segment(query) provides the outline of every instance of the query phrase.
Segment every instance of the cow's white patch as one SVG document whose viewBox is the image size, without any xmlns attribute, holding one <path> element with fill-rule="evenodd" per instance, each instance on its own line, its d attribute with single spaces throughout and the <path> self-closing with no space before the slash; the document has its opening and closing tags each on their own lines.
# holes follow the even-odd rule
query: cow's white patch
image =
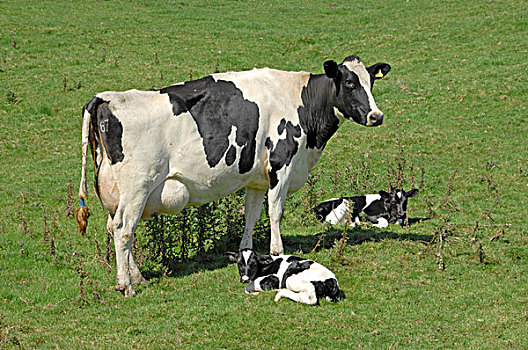
<svg viewBox="0 0 528 350">
<path fill-rule="evenodd" d="M 246 265 L 248 265 L 249 261 L 250 256 L 251 258 L 252 252 L 253 251 L 247 250 L 242 252 L 243 262 Z"/>
<path fill-rule="evenodd" d="M 366 93 L 368 97 L 371 113 L 378 114 L 382 114 L 382 113 L 377 106 L 371 91 L 371 85 L 370 76 L 366 68 L 362 62 L 357 60 L 347 61 L 342 64 L 347 67 L 350 71 L 355 73 L 359 77 L 360 83 L 362 87 Z"/>
<path fill-rule="evenodd" d="M 326 216 L 325 220 L 330 223 L 334 225 L 337 224 L 344 224 L 347 220 L 350 213 L 349 205 L 349 201 L 345 199 L 343 199 L 343 201 L 340 205 L 335 208 Z"/>
<path fill-rule="evenodd" d="M 366 199 L 366 203 L 365 207 L 372 205 L 370 204 L 376 200 L 380 200 L 381 198 L 382 197 L 378 194 L 369 194 L 365 195 Z"/>
</svg>

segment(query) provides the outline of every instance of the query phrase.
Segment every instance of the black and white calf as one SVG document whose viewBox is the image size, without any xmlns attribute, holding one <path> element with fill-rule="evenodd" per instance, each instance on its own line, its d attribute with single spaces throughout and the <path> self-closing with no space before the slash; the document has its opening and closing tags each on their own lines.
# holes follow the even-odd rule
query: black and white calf
<svg viewBox="0 0 528 350">
<path fill-rule="evenodd" d="M 381 191 L 377 194 L 371 194 L 359 196 L 336 198 L 324 201 L 312 209 L 317 218 L 322 222 L 326 221 L 334 225 L 349 222 L 353 225 L 360 224 L 360 216 L 363 212 L 366 220 L 377 227 L 384 228 L 388 227 L 389 223 L 398 223 L 403 226 L 406 216 L 408 198 L 416 196 L 419 190 L 414 188 L 408 192 L 402 189 L 392 189 L 390 193 L 385 191 Z"/>
<path fill-rule="evenodd" d="M 246 293 L 256 293 L 267 290 L 280 289 L 274 299 L 277 303 L 281 298 L 285 297 L 298 302 L 311 305 L 316 305 L 322 297 L 332 301 L 339 301 L 344 294 L 340 291 L 338 281 L 332 272 L 317 262 L 290 255 L 282 255 L 276 256 L 259 254 L 250 249 L 244 249 L 237 253 L 229 252 L 224 255 L 231 261 L 237 263 L 242 282 L 247 283 Z"/>
</svg>

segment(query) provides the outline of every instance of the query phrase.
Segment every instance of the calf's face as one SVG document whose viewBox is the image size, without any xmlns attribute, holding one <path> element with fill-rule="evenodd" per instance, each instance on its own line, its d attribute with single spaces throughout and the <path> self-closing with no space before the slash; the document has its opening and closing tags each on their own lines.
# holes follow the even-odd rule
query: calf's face
<svg viewBox="0 0 528 350">
<path fill-rule="evenodd" d="M 239 271 L 240 277 L 240 282 L 244 283 L 248 283 L 255 280 L 258 276 L 259 268 L 258 255 L 250 249 L 243 249 L 238 252 L 228 252 L 223 255 L 231 261 L 236 263 Z"/>
<path fill-rule="evenodd" d="M 406 215 L 408 198 L 414 197 L 418 194 L 419 190 L 417 189 L 413 189 L 407 192 L 402 189 L 393 189 L 390 194 L 391 212 L 389 223 L 393 223 L 398 222 L 402 225 Z"/>
<path fill-rule="evenodd" d="M 376 126 L 383 124 L 383 114 L 376 105 L 372 92 L 372 87 L 375 80 L 382 78 L 390 71 L 391 67 L 385 63 L 378 63 L 369 67 L 365 67 L 358 56 L 349 56 L 339 65 L 334 61 L 328 61 L 324 63 L 325 75 L 334 80 L 335 88 L 334 107 L 337 115 L 354 121 L 359 124 L 369 126 Z"/>
</svg>

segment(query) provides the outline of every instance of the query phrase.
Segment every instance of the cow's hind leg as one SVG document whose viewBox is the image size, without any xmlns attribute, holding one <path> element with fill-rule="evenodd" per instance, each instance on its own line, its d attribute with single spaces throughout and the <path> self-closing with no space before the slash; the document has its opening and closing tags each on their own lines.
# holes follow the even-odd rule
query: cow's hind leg
<svg viewBox="0 0 528 350">
<path fill-rule="evenodd" d="M 132 259 L 129 262 L 129 267 L 131 283 L 134 284 L 144 284 L 148 283 L 148 282 L 142 275 L 132 255 Z M 107 230 L 109 234 L 113 236 L 112 224 L 113 220 L 112 216 L 108 214 L 107 225 Z M 132 251 L 132 246 L 128 248 Z M 131 242 L 132 244 L 132 239 Z"/>
<path fill-rule="evenodd" d="M 116 286 L 116 290 L 120 291 L 126 296 L 130 296 L 135 295 L 131 283 L 138 282 L 142 282 L 143 278 L 134 260 L 132 250 L 132 243 L 134 234 L 142 213 L 147 196 L 143 193 L 136 193 L 132 196 L 122 196 L 117 210 L 112 221 L 112 230 L 114 234 L 114 243 L 115 247 L 117 271 Z"/>
<path fill-rule="evenodd" d="M 282 298 L 285 297 L 294 301 L 310 305 L 316 305 L 318 301 L 316 296 L 315 289 L 311 283 L 304 283 L 301 289 L 297 292 L 287 289 L 283 289 L 279 290 L 279 291 L 275 297 L 274 301 L 277 302 Z"/>
<path fill-rule="evenodd" d="M 388 221 L 384 218 L 378 218 L 373 224 L 373 226 L 380 228 L 387 228 L 389 224 L 388 225 Z"/>
</svg>

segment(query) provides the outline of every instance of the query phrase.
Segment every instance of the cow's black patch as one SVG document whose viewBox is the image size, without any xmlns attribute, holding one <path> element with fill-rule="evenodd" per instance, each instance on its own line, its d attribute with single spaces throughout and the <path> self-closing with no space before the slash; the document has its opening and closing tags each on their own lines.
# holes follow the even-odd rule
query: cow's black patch
<svg viewBox="0 0 528 350">
<path fill-rule="evenodd" d="M 323 75 L 311 75 L 306 86 L 302 89 L 301 96 L 303 105 L 298 108 L 298 113 L 301 127 L 307 135 L 307 148 L 315 148 L 322 149 L 337 130 L 339 126 L 339 120 L 335 115 L 333 108 L 333 104 L 335 92 L 335 87 L 332 80 Z"/>
<path fill-rule="evenodd" d="M 235 162 L 236 158 L 236 149 L 232 144 L 227 152 L 227 153 L 225 158 L 227 166 L 230 166 Z"/>
<path fill-rule="evenodd" d="M 335 302 L 340 299 L 340 292 L 338 283 L 336 279 L 332 278 L 323 281 L 312 281 L 311 283 L 314 285 L 316 296 L 318 300 L 322 298 L 329 297 L 331 301 Z"/>
<path fill-rule="evenodd" d="M 286 282 L 288 278 L 301 272 L 309 269 L 310 267 L 314 262 L 312 261 L 306 260 L 304 261 L 295 261 L 290 264 L 286 270 L 282 278 L 281 284 L 281 288 L 286 288 Z"/>
<path fill-rule="evenodd" d="M 101 103 L 97 110 L 97 122 L 98 130 L 101 136 L 101 139 L 106 150 L 107 155 L 113 165 L 124 160 L 124 157 L 122 143 L 123 128 L 121 123 L 117 117 L 112 112 L 108 106 L 108 103 Z"/>
<path fill-rule="evenodd" d="M 278 179 L 277 172 L 285 166 L 290 164 L 292 159 L 298 150 L 298 143 L 295 139 L 301 137 L 301 127 L 298 125 L 293 125 L 290 121 L 286 122 L 286 119 L 283 118 L 277 128 L 279 135 L 286 133 L 286 137 L 279 139 L 275 146 L 269 137 L 266 139 L 265 144 L 269 151 L 269 163 L 272 169 L 269 171 L 270 185 L 270 189 L 273 189 L 278 183 Z"/>
<path fill-rule="evenodd" d="M 94 97 L 84 106 L 84 110 L 88 111 L 92 117 L 89 136 L 89 141 L 92 155 L 96 160 L 95 150 L 98 145 L 97 138 L 93 136 L 99 134 L 101 135 L 101 140 L 106 150 L 107 155 L 111 162 L 112 165 L 122 161 L 124 157 L 122 145 L 123 128 L 121 123 L 108 106 L 110 102 L 102 99 L 98 97 Z M 99 167 L 99 164 L 96 164 L 96 174 Z"/>
<path fill-rule="evenodd" d="M 260 286 L 262 290 L 269 290 L 278 289 L 279 287 L 279 280 L 277 276 L 273 275 L 269 275 L 261 280 L 260 282 Z"/>
<path fill-rule="evenodd" d="M 272 262 L 265 265 L 260 265 L 259 263 L 260 270 L 257 277 L 259 277 L 277 273 L 283 260 L 282 258 L 277 258 Z"/>
<path fill-rule="evenodd" d="M 363 209 L 367 219 L 368 220 L 373 223 L 377 223 L 379 218 L 384 218 L 389 220 L 390 216 L 390 202 L 379 199 L 380 200 L 375 200 L 367 207 Z"/>
<path fill-rule="evenodd" d="M 353 197 L 346 197 L 344 198 L 348 200 L 353 204 L 352 211 L 352 218 L 354 218 L 358 217 L 365 207 L 367 203 L 366 200 L 366 196 L 355 196 Z"/>
<path fill-rule="evenodd" d="M 239 172 L 244 173 L 250 171 L 254 164 L 256 149 L 256 137 L 259 119 L 259 108 L 254 102 L 244 99 L 242 92 L 234 83 L 220 80 L 216 82 L 210 75 L 208 77 L 178 85 L 174 85 L 160 90 L 160 94 L 167 93 L 173 106 L 173 114 L 178 115 L 184 112 L 189 112 L 196 123 L 202 140 L 207 161 L 210 167 L 214 167 L 225 157 L 226 165 L 233 165 L 236 160 L 236 151 L 228 138 L 234 127 L 236 133 L 235 140 L 236 144 L 241 147 L 240 158 L 238 162 Z"/>
<path fill-rule="evenodd" d="M 289 263 L 295 261 L 299 261 L 306 260 L 300 257 L 294 256 L 290 256 L 286 261 Z"/>
<path fill-rule="evenodd" d="M 373 223 L 378 223 L 378 218 L 384 218 L 388 220 L 390 216 L 390 202 L 382 198 L 374 200 L 367 207 L 366 196 L 355 196 L 353 197 L 343 197 L 352 202 L 353 202 L 352 217 L 353 218 L 359 217 L 362 211 L 365 215 L 367 220 Z"/>
</svg>

